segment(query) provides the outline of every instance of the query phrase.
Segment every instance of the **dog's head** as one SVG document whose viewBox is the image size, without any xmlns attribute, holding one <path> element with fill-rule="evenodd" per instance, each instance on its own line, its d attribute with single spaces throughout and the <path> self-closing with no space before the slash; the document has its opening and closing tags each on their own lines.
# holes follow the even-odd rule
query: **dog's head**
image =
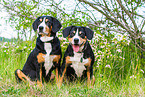
<svg viewBox="0 0 145 97">
<path fill-rule="evenodd" d="M 34 22 L 32 26 L 33 26 L 34 31 L 37 31 L 39 35 L 45 35 L 50 37 L 51 36 L 57 35 L 56 34 L 56 32 L 60 30 L 61 26 L 61 24 L 56 18 L 49 16 L 41 16 L 37 18 Z"/>
<path fill-rule="evenodd" d="M 75 52 L 81 51 L 83 49 L 85 42 L 86 44 L 87 39 L 91 40 L 93 37 L 94 32 L 90 29 L 85 27 L 77 26 L 70 26 L 64 29 L 63 30 L 63 34 L 64 38 L 68 37 L 69 41 L 72 46 L 72 47 Z"/>
</svg>

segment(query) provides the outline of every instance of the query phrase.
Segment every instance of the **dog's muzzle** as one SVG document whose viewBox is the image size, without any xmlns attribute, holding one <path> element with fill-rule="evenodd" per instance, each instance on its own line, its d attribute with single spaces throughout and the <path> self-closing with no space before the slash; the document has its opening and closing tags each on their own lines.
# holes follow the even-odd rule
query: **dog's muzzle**
<svg viewBox="0 0 145 97">
<path fill-rule="evenodd" d="M 79 43 L 79 39 L 78 38 L 74 38 L 74 44 L 78 45 L 77 44 Z"/>
<path fill-rule="evenodd" d="M 44 28 L 43 26 L 39 26 L 39 35 L 48 35 L 48 33 L 43 32 Z"/>
<path fill-rule="evenodd" d="M 44 27 L 43 26 L 39 26 L 39 32 L 43 32 Z"/>
</svg>

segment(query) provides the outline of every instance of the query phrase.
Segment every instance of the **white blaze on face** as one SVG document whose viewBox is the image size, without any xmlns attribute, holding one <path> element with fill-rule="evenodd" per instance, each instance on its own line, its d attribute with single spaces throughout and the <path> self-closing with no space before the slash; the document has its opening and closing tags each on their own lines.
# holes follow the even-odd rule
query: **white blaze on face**
<svg viewBox="0 0 145 97">
<path fill-rule="evenodd" d="M 81 43 L 82 45 L 81 41 L 81 37 L 79 35 L 79 30 L 77 28 L 77 30 L 74 37 L 72 39 L 71 44 L 72 42 L 72 47 L 75 52 L 82 51 L 82 50 L 84 46 L 81 46 L 80 48 Z M 74 39 L 78 39 L 78 45 L 73 45 L 75 44 Z"/>
<path fill-rule="evenodd" d="M 45 34 L 46 30 L 45 32 L 46 24 L 45 23 L 46 17 L 44 17 L 42 23 L 39 24 L 41 25 L 39 25 L 37 30 L 39 33 L 39 27 L 42 26 L 43 26 L 43 31 Z"/>
<path fill-rule="evenodd" d="M 80 45 L 80 40 L 78 28 L 75 34 L 75 35 L 72 40 L 72 44 L 75 44 L 74 41 L 75 38 L 79 39 L 78 45 L 79 43 Z"/>
</svg>

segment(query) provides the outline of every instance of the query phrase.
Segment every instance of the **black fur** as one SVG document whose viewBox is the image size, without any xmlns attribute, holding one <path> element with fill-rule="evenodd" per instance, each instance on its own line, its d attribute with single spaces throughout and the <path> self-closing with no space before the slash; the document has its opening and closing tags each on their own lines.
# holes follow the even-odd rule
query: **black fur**
<svg viewBox="0 0 145 97">
<path fill-rule="evenodd" d="M 40 53 L 46 54 L 47 53 L 44 48 L 44 43 L 46 43 L 41 41 L 41 39 L 40 41 L 41 35 L 39 35 L 36 41 L 36 45 L 34 49 L 29 55 L 25 64 L 24 65 L 23 69 L 21 71 L 27 76 L 31 78 L 31 80 L 40 80 L 40 63 L 38 63 L 37 56 Z M 40 23 L 39 20 L 41 18 L 47 17 L 45 18 L 49 19 L 49 23 L 50 22 L 47 26 L 52 25 L 52 27 L 51 38 L 53 35 L 54 39 L 50 41 L 48 42 L 50 43 L 52 47 L 52 52 L 51 50 L 50 55 L 62 55 L 61 51 L 60 42 L 58 38 L 57 38 L 55 33 L 61 28 L 61 25 L 59 21 L 53 17 L 49 16 L 41 16 L 39 17 L 34 21 L 33 26 L 34 31 L 37 31 L 37 29 Z M 55 62 L 53 62 L 53 65 L 49 71 L 47 75 L 46 76 L 46 71 L 43 65 L 42 66 L 42 75 L 44 79 L 46 82 L 49 81 L 52 71 L 57 67 L 59 71 L 60 69 L 60 65 L 61 57 L 58 63 L 58 64 Z M 15 72 L 16 78 L 20 81 L 21 81 L 16 72 L 17 70 Z M 43 62 L 42 64 L 44 64 Z"/>
<path fill-rule="evenodd" d="M 62 65 L 61 70 L 61 74 L 62 74 L 64 70 L 66 65 L 67 65 L 66 75 L 69 80 L 72 81 L 78 78 L 75 72 L 75 70 L 70 66 L 73 64 L 66 64 L 66 57 L 68 56 L 72 57 L 74 56 L 74 52 L 72 47 L 72 43 L 71 42 L 68 46 L 66 51 L 65 52 Z M 70 26 L 66 28 L 64 28 L 63 32 L 63 36 L 65 37 L 69 36 L 71 39 L 73 36 L 73 31 L 76 31 L 76 29 L 80 29 L 78 30 L 81 31 L 83 34 L 78 37 L 83 38 L 86 36 L 89 40 L 93 38 L 93 36 L 94 32 L 90 29 L 85 27 L 77 26 Z M 84 43 L 84 47 L 82 51 L 83 52 L 78 52 L 81 53 L 83 53 L 83 57 L 81 58 L 88 59 L 86 58 L 91 58 L 92 62 L 91 60 L 91 66 L 89 67 L 90 73 L 90 77 L 92 77 L 93 73 L 94 56 L 94 54 L 90 45 L 88 41 L 86 39 L 85 45 Z M 81 80 L 83 80 L 87 78 L 87 66 L 85 66 L 86 70 L 84 70 L 82 76 L 81 75 Z"/>
</svg>

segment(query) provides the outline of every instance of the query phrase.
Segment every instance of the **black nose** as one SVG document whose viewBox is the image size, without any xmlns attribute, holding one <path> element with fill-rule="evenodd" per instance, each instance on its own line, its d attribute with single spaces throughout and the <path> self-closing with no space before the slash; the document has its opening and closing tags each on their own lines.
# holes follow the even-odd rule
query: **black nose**
<svg viewBox="0 0 145 97">
<path fill-rule="evenodd" d="M 39 26 L 39 31 L 42 31 L 44 27 L 43 26 Z"/>
<path fill-rule="evenodd" d="M 78 38 L 75 38 L 74 41 L 75 44 L 78 44 L 79 40 Z"/>
</svg>

